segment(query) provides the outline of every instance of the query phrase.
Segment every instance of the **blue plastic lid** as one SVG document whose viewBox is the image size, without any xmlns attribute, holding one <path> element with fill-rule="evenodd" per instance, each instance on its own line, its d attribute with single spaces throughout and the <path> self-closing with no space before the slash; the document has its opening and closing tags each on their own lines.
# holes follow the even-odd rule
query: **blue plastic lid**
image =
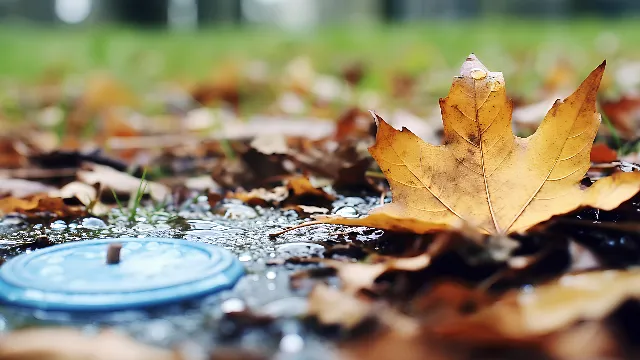
<svg viewBox="0 0 640 360">
<path fill-rule="evenodd" d="M 218 246 L 176 239 L 158 238 L 114 238 L 68 243 L 54 246 L 15 257 L 0 267 L 0 303 L 48 310 L 75 311 L 108 311 L 148 307 L 196 298 L 232 287 L 243 274 L 243 267 L 232 253 Z M 110 265 L 106 264 L 106 253 L 110 243 L 122 243 L 120 263 Z"/>
</svg>

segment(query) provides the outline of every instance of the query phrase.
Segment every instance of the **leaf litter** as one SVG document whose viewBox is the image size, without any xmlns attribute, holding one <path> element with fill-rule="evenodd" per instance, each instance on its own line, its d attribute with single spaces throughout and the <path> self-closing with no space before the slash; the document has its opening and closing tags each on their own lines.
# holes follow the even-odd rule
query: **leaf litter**
<svg viewBox="0 0 640 360">
<path fill-rule="evenodd" d="M 52 145 L 20 137 L 3 142 L 3 178 L 9 179 L 0 188 L 0 209 L 7 219 L 18 215 L 32 222 L 98 216 L 109 222 L 109 214 L 129 199 L 133 208 L 181 209 L 205 196 L 210 218 L 218 209 L 250 212 L 266 208 L 294 210 L 296 219 L 315 217 L 309 224 L 343 225 L 323 235 L 323 252 L 285 258 L 278 266 L 294 266 L 298 272 L 290 277 L 292 289 L 308 297 L 304 324 L 317 335 L 336 342 L 338 358 L 423 358 L 446 359 L 493 358 L 578 359 L 586 355 L 597 358 L 634 358 L 638 351 L 630 318 L 638 316 L 638 273 L 633 267 L 640 262 L 637 216 L 640 181 L 635 164 L 619 160 L 618 154 L 631 151 L 609 141 L 591 146 L 598 133 L 597 93 L 605 63 L 595 69 L 570 97 L 554 103 L 546 116 L 538 111 L 550 92 L 565 91 L 574 74 L 565 69 L 550 74 L 535 110 L 511 124 L 513 104 L 508 98 L 502 73 L 490 72 L 473 54 L 465 61 L 446 98 L 440 100 L 444 128 L 428 125 L 410 109 L 399 122 L 408 127 L 398 131 L 375 113 L 373 120 L 357 105 L 333 114 L 325 102 L 340 98 L 359 83 L 366 69 L 358 64 L 344 70 L 345 86 L 333 97 L 324 91 L 336 80 L 317 75 L 307 59 L 292 61 L 271 115 L 288 116 L 310 103 L 312 115 L 331 115 L 336 119 L 292 122 L 263 117 L 244 122 L 237 117 L 248 94 L 238 70 L 191 89 L 193 99 L 173 115 L 177 121 L 158 120 L 158 126 L 137 111 L 141 100 L 104 74 L 93 79 L 67 120 L 75 130 L 87 126 L 92 115 L 104 119 L 102 133 L 82 144 L 79 133 L 69 133 Z M 153 348 L 110 333 L 90 337 L 74 330 L 36 329 L 11 332 L 0 341 L 0 355 L 16 358 L 83 358 L 97 354 L 111 358 L 191 358 L 182 351 Z M 631 144 L 635 135 L 627 106 L 601 102 L 603 112 L 610 117 L 624 144 Z M 243 310 L 227 317 L 235 326 L 265 328 L 283 319 Z M 335 206 L 348 196 L 381 196 L 382 202 L 363 218 L 353 207 Z M 417 78 L 394 75 L 392 91 L 403 101 L 415 96 Z M 210 358 L 250 358 L 256 354 L 221 350 L 210 353 Z M 539 127 L 528 139 L 513 135 L 530 131 L 533 123 Z M 217 113 L 197 106 L 197 101 L 221 108 Z M 433 146 L 414 135 L 414 126 Z M 38 247 L 52 243 L 44 238 Z"/>
</svg>

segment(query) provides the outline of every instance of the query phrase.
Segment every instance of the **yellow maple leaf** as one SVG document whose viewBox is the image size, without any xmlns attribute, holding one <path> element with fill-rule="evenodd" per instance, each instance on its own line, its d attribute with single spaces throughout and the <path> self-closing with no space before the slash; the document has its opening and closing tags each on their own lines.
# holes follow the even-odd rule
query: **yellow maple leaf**
<svg viewBox="0 0 640 360">
<path fill-rule="evenodd" d="M 512 103 L 507 97 L 502 72 L 490 72 L 472 53 L 462 65 L 460 76 L 455 77 L 448 96 L 440 101 L 444 127 L 444 144 L 439 146 L 428 144 L 406 129 L 396 130 L 374 113 L 378 126 L 376 142 L 369 150 L 385 175 L 391 187 L 394 202 L 373 210 L 370 216 L 357 219 L 329 218 L 314 222 L 364 226 L 424 233 L 463 221 L 472 224 L 485 233 L 502 234 L 525 230 L 555 215 L 566 213 L 584 205 L 611 211 L 640 190 L 640 173 L 618 173 L 598 181 L 587 189 L 579 184 L 590 165 L 590 150 L 600 122 L 600 116 L 596 111 L 596 95 L 605 67 L 604 62 L 591 73 L 571 96 L 554 104 L 535 133 L 527 138 L 520 138 L 512 134 L 511 123 Z"/>
</svg>

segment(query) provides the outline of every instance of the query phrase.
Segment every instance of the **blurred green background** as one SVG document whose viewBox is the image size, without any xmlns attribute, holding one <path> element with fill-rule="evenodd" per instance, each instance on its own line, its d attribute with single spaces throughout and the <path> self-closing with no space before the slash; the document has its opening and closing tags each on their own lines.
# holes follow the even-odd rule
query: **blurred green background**
<svg viewBox="0 0 640 360">
<path fill-rule="evenodd" d="M 521 97 L 535 99 L 532 92 L 549 81 L 548 73 L 559 67 L 574 73 L 573 78 L 578 79 L 606 59 L 613 63 L 611 74 L 626 63 L 640 61 L 640 21 L 640 1 L 630 0 L 495 0 L 195 0 L 0 0 L 0 87 L 5 90 L 17 83 L 37 82 L 50 77 L 75 77 L 102 70 L 139 89 L 160 81 L 194 82 L 228 70 L 230 66 L 258 61 L 272 69 L 281 69 L 293 59 L 304 55 L 318 73 L 338 75 L 350 64 L 361 63 L 367 72 L 358 87 L 376 89 L 389 87 L 389 73 L 420 77 L 438 91 L 446 89 L 455 70 L 470 52 L 475 52 L 490 69 L 503 71 L 508 79 L 511 90 Z"/>
</svg>

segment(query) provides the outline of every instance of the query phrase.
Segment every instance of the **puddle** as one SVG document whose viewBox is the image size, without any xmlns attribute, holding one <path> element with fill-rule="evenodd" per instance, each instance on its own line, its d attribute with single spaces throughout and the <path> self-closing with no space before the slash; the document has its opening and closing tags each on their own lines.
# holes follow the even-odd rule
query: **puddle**
<svg viewBox="0 0 640 360">
<path fill-rule="evenodd" d="M 296 271 L 313 265 L 297 265 L 274 261 L 296 256 L 322 256 L 325 250 L 323 243 L 331 239 L 335 228 L 325 226 L 299 229 L 274 239 L 267 234 L 304 221 L 294 212 L 250 207 L 233 203 L 214 213 L 205 206 L 197 205 L 175 213 L 163 212 L 137 216 L 135 224 L 129 224 L 123 216 L 113 215 L 106 221 L 91 217 L 70 222 L 58 221 L 40 224 L 29 224 L 21 217 L 6 217 L 0 221 L 0 258 L 4 259 L 54 244 L 98 238 L 119 237 L 159 237 L 178 238 L 219 245 L 233 252 L 246 268 L 246 274 L 234 288 L 188 304 L 174 305 L 146 311 L 124 311 L 103 315 L 75 315 L 0 307 L 0 332 L 37 324 L 60 324 L 77 326 L 87 331 L 96 331 L 100 326 L 108 323 L 142 341 L 161 346 L 174 346 L 185 342 L 206 349 L 221 345 L 257 350 L 278 359 L 322 359 L 330 357 L 331 344 L 308 330 L 299 319 L 307 307 L 305 290 L 295 290 L 290 288 L 289 277 Z M 377 204 L 380 199 L 344 197 L 334 203 L 334 213 L 361 215 Z M 277 320 L 267 326 L 240 327 L 227 319 L 228 313 L 249 310 L 258 315 L 275 317 Z M 359 241 L 368 239 L 366 235 L 356 235 Z M 370 240 L 380 235 L 372 234 Z"/>
</svg>

